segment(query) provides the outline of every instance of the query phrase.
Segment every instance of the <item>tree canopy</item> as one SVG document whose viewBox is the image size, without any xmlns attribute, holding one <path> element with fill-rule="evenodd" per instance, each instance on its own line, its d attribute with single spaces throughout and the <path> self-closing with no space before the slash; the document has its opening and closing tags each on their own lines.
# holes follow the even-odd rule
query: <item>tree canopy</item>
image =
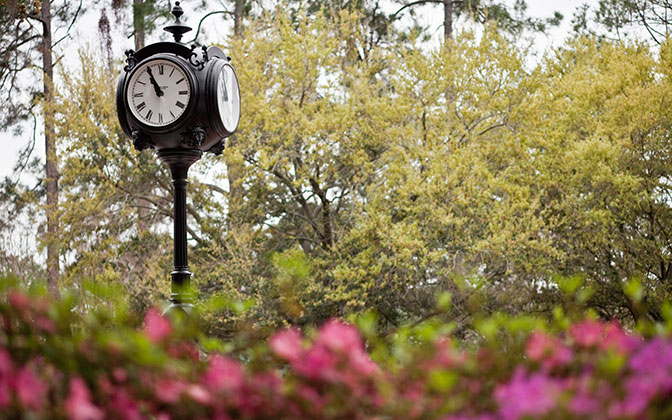
<svg viewBox="0 0 672 420">
<path fill-rule="evenodd" d="M 458 323 L 457 334 L 468 334 L 479 314 L 539 312 L 550 316 L 563 288 L 580 290 L 586 303 L 604 318 L 661 320 L 661 302 L 669 297 L 672 274 L 670 153 L 671 47 L 664 40 L 656 50 L 634 40 L 612 40 L 590 35 L 578 36 L 531 66 L 529 49 L 496 22 L 458 31 L 441 46 L 427 46 L 412 29 L 403 36 L 372 42 L 371 10 L 365 5 L 337 10 L 289 3 L 245 17 L 222 44 L 232 58 L 240 81 L 243 109 L 240 128 L 221 157 L 208 156 L 193 167 L 188 206 L 191 267 L 200 296 L 243 302 L 209 319 L 211 331 L 225 337 L 247 322 L 258 328 L 291 324 L 312 326 L 332 317 L 375 310 L 388 327 L 437 316 L 434 303 L 450 295 L 451 310 L 440 314 Z M 90 281 L 123 284 L 138 311 L 167 296 L 170 265 L 171 184 L 169 175 L 150 150 L 137 154 L 119 129 L 113 101 L 118 62 L 110 67 L 98 52 L 82 50 L 79 70 L 63 69 L 56 77 L 54 101 L 45 108 L 53 112 L 59 174 L 60 259 L 65 263 L 62 282 L 76 286 Z M 32 196 L 7 183 L 3 201 Z M 3 251 L 5 261 L 21 261 L 22 256 Z"/>
</svg>

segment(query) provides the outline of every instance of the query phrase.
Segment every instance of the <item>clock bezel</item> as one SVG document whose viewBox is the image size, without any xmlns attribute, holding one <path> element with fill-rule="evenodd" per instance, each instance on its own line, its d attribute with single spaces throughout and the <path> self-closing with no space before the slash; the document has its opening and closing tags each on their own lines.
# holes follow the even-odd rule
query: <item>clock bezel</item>
<svg viewBox="0 0 672 420">
<path fill-rule="evenodd" d="M 152 134 L 163 134 L 173 132 L 185 125 L 192 117 L 197 107 L 199 92 L 197 78 L 188 62 L 182 57 L 167 53 L 158 53 L 150 56 L 138 63 L 126 76 L 123 88 L 123 95 L 124 107 L 129 117 L 128 120 L 146 132 Z M 163 126 L 149 125 L 136 117 L 131 109 L 131 102 L 129 96 L 129 86 L 132 79 L 137 72 L 145 69 L 148 64 L 158 60 L 163 60 L 168 61 L 174 64 L 183 71 L 186 76 L 190 91 L 189 99 L 184 111 L 175 121 Z"/>
<path fill-rule="evenodd" d="M 235 70 L 228 61 L 227 59 L 216 58 L 216 61 L 209 67 L 206 79 L 206 102 L 208 110 L 208 119 L 211 126 L 219 136 L 223 138 L 231 136 L 238 128 L 240 120 L 242 108 L 242 99 L 240 96 L 240 86 L 237 74 Z M 239 102 L 238 119 L 234 128 L 229 131 L 225 126 L 220 116 L 221 114 L 219 109 L 217 84 L 220 74 L 227 65 L 234 74 L 238 92 Z"/>
</svg>

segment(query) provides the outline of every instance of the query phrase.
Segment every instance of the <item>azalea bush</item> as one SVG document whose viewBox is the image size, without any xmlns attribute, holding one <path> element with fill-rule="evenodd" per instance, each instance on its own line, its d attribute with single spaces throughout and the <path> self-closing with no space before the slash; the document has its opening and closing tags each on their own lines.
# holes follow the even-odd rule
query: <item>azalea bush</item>
<svg viewBox="0 0 672 420">
<path fill-rule="evenodd" d="M 122 419 L 452 419 L 599 418 L 612 419 L 671 418 L 672 412 L 672 342 L 667 325 L 660 325 L 643 333 L 625 331 L 618 323 L 585 319 L 570 323 L 560 316 L 555 322 L 531 317 L 511 318 L 499 315 L 476 321 L 477 338 L 470 343 L 452 338 L 450 324 L 432 320 L 400 328 L 384 336 L 377 333 L 374 317 L 364 316 L 351 323 L 334 319 L 313 330 L 283 329 L 262 340 L 236 338 L 224 343 L 200 335 L 196 317 L 169 319 L 153 308 L 141 319 L 136 319 L 122 307 L 106 311 L 78 307 L 72 294 L 55 301 L 43 294 L 14 289 L 3 292 L 0 301 L 0 418 L 97 420 Z"/>
</svg>

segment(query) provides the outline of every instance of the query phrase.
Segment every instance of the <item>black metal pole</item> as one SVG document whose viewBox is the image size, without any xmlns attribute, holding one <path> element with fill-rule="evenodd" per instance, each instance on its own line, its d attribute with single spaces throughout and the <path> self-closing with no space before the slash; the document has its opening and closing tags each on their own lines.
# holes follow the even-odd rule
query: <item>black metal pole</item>
<svg viewBox="0 0 672 420">
<path fill-rule="evenodd" d="M 187 176 L 189 167 L 202 157 L 202 151 L 195 149 L 186 149 L 176 148 L 174 149 L 162 149 L 157 152 L 159 158 L 167 165 L 171 172 L 174 192 L 174 269 L 171 273 L 171 285 L 170 306 L 165 310 L 164 314 L 174 310 L 181 310 L 186 313 L 190 312 L 193 307 L 194 296 L 190 291 L 190 282 L 192 274 L 189 270 L 188 265 L 187 230 L 187 213 L 186 198 Z"/>
</svg>

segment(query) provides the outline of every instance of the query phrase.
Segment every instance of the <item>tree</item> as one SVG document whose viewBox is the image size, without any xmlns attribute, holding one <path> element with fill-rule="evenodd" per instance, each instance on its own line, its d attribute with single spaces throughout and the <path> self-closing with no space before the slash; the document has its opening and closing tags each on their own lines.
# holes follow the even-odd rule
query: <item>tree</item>
<svg viewBox="0 0 672 420">
<path fill-rule="evenodd" d="M 464 16 L 477 22 L 482 23 L 493 21 L 509 32 L 518 33 L 525 29 L 544 32 L 548 26 L 557 26 L 562 19 L 562 15 L 556 11 L 552 18 L 542 19 L 529 18 L 525 16 L 527 5 L 525 0 L 516 0 L 512 8 L 508 7 L 505 2 L 492 0 L 417 0 L 406 3 L 392 15 L 394 19 L 408 8 L 412 14 L 415 7 L 425 4 L 442 4 L 444 11 L 443 24 L 445 42 L 452 37 L 454 19 Z"/>
<path fill-rule="evenodd" d="M 540 213 L 559 252 L 551 266 L 564 273 L 583 273 L 594 291 L 592 302 L 597 311 L 605 317 L 637 317 L 644 314 L 652 319 L 661 319 L 660 304 L 670 293 L 670 240 L 668 227 L 672 216 L 669 198 L 669 158 L 670 120 L 667 112 L 670 93 L 669 46 L 661 45 L 660 59 L 654 59 L 646 47 L 605 42 L 584 38 L 574 42 L 570 49 L 561 53 L 549 68 L 547 91 L 540 99 L 538 123 L 538 142 L 533 148 L 539 152 L 535 167 L 544 175 L 536 181 L 541 186 Z M 624 284 L 638 278 L 643 288 L 638 299 L 624 291 Z M 636 300 L 643 298 L 645 304 L 640 307 Z"/>
<path fill-rule="evenodd" d="M 41 73 L 36 76 L 43 81 L 40 91 L 29 92 L 41 96 L 43 108 L 45 151 L 45 171 L 47 230 L 45 240 L 47 251 L 47 282 L 52 293 L 57 293 L 59 272 L 58 212 L 58 171 L 56 159 L 56 140 L 54 136 L 54 117 L 51 105 L 53 97 L 53 80 L 54 70 L 53 53 L 55 45 L 69 37 L 69 32 L 74 22 L 83 10 L 83 3 L 46 1 L 42 2 L 10 1 L 1 4 L 2 18 L 0 22 L 4 28 L 12 28 L 13 37 L 8 37 L 0 67 L 0 75 L 9 95 L 9 117 L 3 121 L 3 129 L 25 117 L 32 107 L 20 101 L 30 101 L 20 91 L 27 88 L 21 84 L 17 74 L 29 72 L 35 67 L 41 68 Z M 57 29 L 65 30 L 59 39 L 54 39 Z M 28 22 L 35 21 L 37 26 Z"/>
<path fill-rule="evenodd" d="M 600 0 L 595 9 L 585 5 L 576 12 L 573 20 L 575 32 L 598 34 L 595 30 L 588 29 L 591 22 L 599 25 L 608 33 L 614 33 L 619 40 L 634 29 L 643 28 L 655 44 L 660 44 L 669 36 L 672 25 L 672 4 L 665 0 Z"/>
</svg>

